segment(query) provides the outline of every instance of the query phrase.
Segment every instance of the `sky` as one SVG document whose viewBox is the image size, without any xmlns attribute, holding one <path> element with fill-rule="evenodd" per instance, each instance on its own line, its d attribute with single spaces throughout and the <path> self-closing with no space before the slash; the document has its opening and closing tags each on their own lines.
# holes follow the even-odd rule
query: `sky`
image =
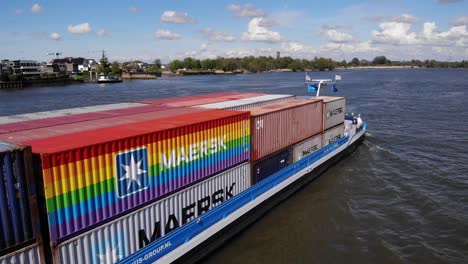
<svg viewBox="0 0 468 264">
<path fill-rule="evenodd" d="M 30 59 L 49 62 L 53 57 L 47 53 L 62 52 L 62 57 L 82 57 L 99 59 L 103 49 L 111 61 L 141 60 L 150 62 L 158 58 L 165 63 L 175 59 L 190 57 L 200 59 L 221 57 L 275 56 L 278 50 L 282 56 L 311 59 L 315 56 L 349 60 L 355 57 L 362 59 L 372 59 L 376 56 L 383 55 L 392 60 L 433 59 L 452 61 L 468 59 L 468 0 L 376 0 L 360 1 L 356 0 L 328 1 L 302 0 L 288 1 L 254 0 L 245 2 L 233 1 L 162 1 L 140 0 L 98 1 L 58 1 L 54 0 L 34 1 L 24 0 L 20 1 L 0 0 L 0 15 L 2 23 L 0 30 L 0 59 Z"/>
</svg>

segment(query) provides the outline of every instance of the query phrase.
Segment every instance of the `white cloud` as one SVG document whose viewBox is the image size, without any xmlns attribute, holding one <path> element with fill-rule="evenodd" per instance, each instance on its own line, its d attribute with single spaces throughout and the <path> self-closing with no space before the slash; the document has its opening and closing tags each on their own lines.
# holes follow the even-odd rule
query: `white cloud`
<svg viewBox="0 0 468 264">
<path fill-rule="evenodd" d="M 419 20 L 418 18 L 410 14 L 402 14 L 402 15 L 389 18 L 389 19 L 386 20 L 389 22 L 397 22 L 413 24 L 418 22 Z"/>
<path fill-rule="evenodd" d="M 235 40 L 235 37 L 232 35 L 226 32 L 218 31 L 213 30 L 209 28 L 207 28 L 202 31 L 202 32 L 206 38 L 211 41 L 218 41 L 231 42 Z"/>
<path fill-rule="evenodd" d="M 465 25 L 468 26 L 468 16 L 459 16 L 461 17 L 457 17 L 452 20 L 451 23 L 454 26 L 461 26 Z"/>
<path fill-rule="evenodd" d="M 299 42 L 289 41 L 291 42 L 283 42 L 281 45 L 281 50 L 285 55 L 292 56 L 301 56 L 305 57 L 310 56 L 317 53 L 317 49 L 313 47 L 305 45 Z"/>
<path fill-rule="evenodd" d="M 380 43 L 386 44 L 401 45 L 405 45 L 418 44 L 417 36 L 415 32 L 409 32 L 411 25 L 407 23 L 397 22 L 384 22 L 379 25 L 380 31 L 376 30 L 372 30 L 372 34 L 375 42 Z"/>
<path fill-rule="evenodd" d="M 67 28 L 70 33 L 75 34 L 84 34 L 88 33 L 92 31 L 92 29 L 89 23 L 83 23 L 81 24 L 73 25 L 69 25 Z"/>
<path fill-rule="evenodd" d="M 98 31 L 97 30 L 96 35 L 100 37 L 109 36 L 110 34 L 109 32 L 104 29 L 102 29 Z"/>
<path fill-rule="evenodd" d="M 171 11 L 165 11 L 161 16 L 161 21 L 169 23 L 182 24 L 186 24 L 195 23 L 195 20 L 185 12 L 186 13 Z"/>
<path fill-rule="evenodd" d="M 380 24 L 380 31 L 376 30 L 372 31 L 374 42 L 383 44 L 402 45 L 415 45 L 438 46 L 467 46 L 468 40 L 468 33 L 466 25 L 452 27 L 447 31 L 439 31 L 436 26 L 435 22 L 427 22 L 423 24 L 423 28 L 421 32 L 417 32 L 411 31 L 411 24 L 399 22 L 388 22 Z"/>
<path fill-rule="evenodd" d="M 274 27 L 273 26 L 278 24 L 279 23 L 275 20 L 269 17 L 263 17 L 262 21 L 259 23 L 259 27 L 260 26 L 268 28 Z"/>
<path fill-rule="evenodd" d="M 138 13 L 139 11 L 139 9 L 138 8 L 134 6 L 130 6 L 128 9 L 129 12 L 132 13 Z"/>
<path fill-rule="evenodd" d="M 448 31 L 444 32 L 438 31 L 435 22 L 426 22 L 423 26 L 423 36 L 424 44 L 429 45 L 465 46 L 468 41 L 468 35 L 467 26 L 458 26 L 450 28 Z"/>
<path fill-rule="evenodd" d="M 376 47 L 372 46 L 371 42 L 365 41 L 366 42 L 348 43 L 328 43 L 320 47 L 322 53 L 335 52 L 347 54 L 359 53 L 366 54 L 379 51 L 380 49 Z"/>
<path fill-rule="evenodd" d="M 54 33 L 49 34 L 48 37 L 49 39 L 59 41 L 57 40 L 61 40 L 61 38 L 62 38 L 60 34 L 54 32 Z"/>
<path fill-rule="evenodd" d="M 242 40 L 254 41 L 263 42 L 268 42 L 270 43 L 277 42 L 281 41 L 281 37 L 280 33 L 272 31 L 267 28 L 260 25 L 263 19 L 263 18 L 259 17 L 255 17 L 249 22 L 247 32 L 242 33 Z"/>
<path fill-rule="evenodd" d="M 39 13 L 43 11 L 43 8 L 37 3 L 36 3 L 31 7 L 30 11 L 33 13 Z"/>
<path fill-rule="evenodd" d="M 233 58 L 237 57 L 256 56 L 276 56 L 276 53 L 277 49 L 265 48 L 259 48 L 257 49 L 238 49 L 228 50 L 224 52 L 225 53 L 220 56 Z"/>
<path fill-rule="evenodd" d="M 283 42 L 281 45 L 281 51 L 283 55 L 289 56 L 305 58 L 310 58 L 314 56 L 322 56 L 326 53 L 326 57 L 334 57 L 337 59 L 342 59 L 343 56 L 350 57 L 355 56 L 355 54 L 369 55 L 379 51 L 380 49 L 374 46 L 369 42 L 341 43 L 332 42 L 328 43 L 316 48 L 316 47 L 309 46 L 299 42 Z"/>
<path fill-rule="evenodd" d="M 261 17 L 265 16 L 264 10 L 256 8 L 253 4 L 248 3 L 241 6 L 242 5 L 230 4 L 228 7 L 229 10 L 234 12 L 234 15 L 240 17 L 250 17 L 252 18 L 257 17 Z"/>
<path fill-rule="evenodd" d="M 163 40 L 174 40 L 182 38 L 180 37 L 182 36 L 178 34 L 167 30 L 160 29 L 155 33 L 155 37 L 158 39 Z"/>
<path fill-rule="evenodd" d="M 353 38 L 350 34 L 336 31 L 337 30 L 332 29 L 328 30 L 322 31 L 322 35 L 326 36 L 329 40 L 329 41 L 337 43 L 344 43 L 349 42 L 353 40 Z"/>
</svg>

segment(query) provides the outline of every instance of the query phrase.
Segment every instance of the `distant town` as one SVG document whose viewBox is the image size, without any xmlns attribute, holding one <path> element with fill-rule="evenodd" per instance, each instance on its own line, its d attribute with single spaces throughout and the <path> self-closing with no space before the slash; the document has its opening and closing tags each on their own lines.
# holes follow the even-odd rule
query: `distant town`
<svg viewBox="0 0 468 264">
<path fill-rule="evenodd" d="M 48 62 L 39 62 L 32 60 L 2 60 L 0 64 L 0 81 L 1 87 L 17 87 L 17 85 L 58 82 L 92 82 L 97 80 L 99 76 L 117 76 L 124 79 L 154 79 L 164 74 L 178 74 L 182 75 L 201 74 L 222 74 L 268 72 L 277 71 L 281 72 L 294 71 L 319 71 L 339 69 L 374 68 L 468 68 L 468 61 L 453 62 L 430 60 L 391 61 L 384 56 L 378 56 L 371 60 L 354 58 L 349 61 L 335 61 L 329 58 L 295 59 L 287 56 L 282 58 L 278 51 L 275 57 L 268 56 L 235 58 L 197 59 L 189 57 L 181 60 L 176 59 L 168 64 L 162 64 L 159 59 L 154 59 L 152 63 L 148 63 L 140 61 L 120 62 L 114 62 L 110 63 L 103 50 L 100 61 L 81 57 L 60 57 L 61 53 L 49 53 L 56 57 Z"/>
</svg>

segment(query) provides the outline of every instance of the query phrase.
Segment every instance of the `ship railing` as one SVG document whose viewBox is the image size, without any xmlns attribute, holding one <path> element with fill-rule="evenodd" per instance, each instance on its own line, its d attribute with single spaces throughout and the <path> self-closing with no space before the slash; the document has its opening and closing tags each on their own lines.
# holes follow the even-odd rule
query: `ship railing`
<svg viewBox="0 0 468 264">
<path fill-rule="evenodd" d="M 250 188 L 228 200 L 185 225 L 164 236 L 159 239 L 152 242 L 143 248 L 116 262 L 117 263 L 137 263 L 141 264 L 146 263 L 152 263 L 156 261 L 189 241 L 201 233 L 255 199 L 264 193 L 300 171 L 307 168 L 317 161 L 334 151 L 348 142 L 350 136 L 346 136 L 334 142 L 315 152 L 295 163 L 273 174 L 267 178 L 254 185 Z"/>
</svg>

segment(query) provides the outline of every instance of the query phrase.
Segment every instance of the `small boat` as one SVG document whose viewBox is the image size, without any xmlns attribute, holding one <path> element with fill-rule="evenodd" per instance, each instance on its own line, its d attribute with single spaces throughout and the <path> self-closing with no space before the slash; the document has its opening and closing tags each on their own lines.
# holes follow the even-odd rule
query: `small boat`
<svg viewBox="0 0 468 264">
<path fill-rule="evenodd" d="M 119 78 L 111 75 L 109 76 L 105 75 L 101 74 L 103 75 L 99 75 L 99 77 L 97 81 L 97 83 L 115 83 L 122 82 L 122 79 Z"/>
</svg>

